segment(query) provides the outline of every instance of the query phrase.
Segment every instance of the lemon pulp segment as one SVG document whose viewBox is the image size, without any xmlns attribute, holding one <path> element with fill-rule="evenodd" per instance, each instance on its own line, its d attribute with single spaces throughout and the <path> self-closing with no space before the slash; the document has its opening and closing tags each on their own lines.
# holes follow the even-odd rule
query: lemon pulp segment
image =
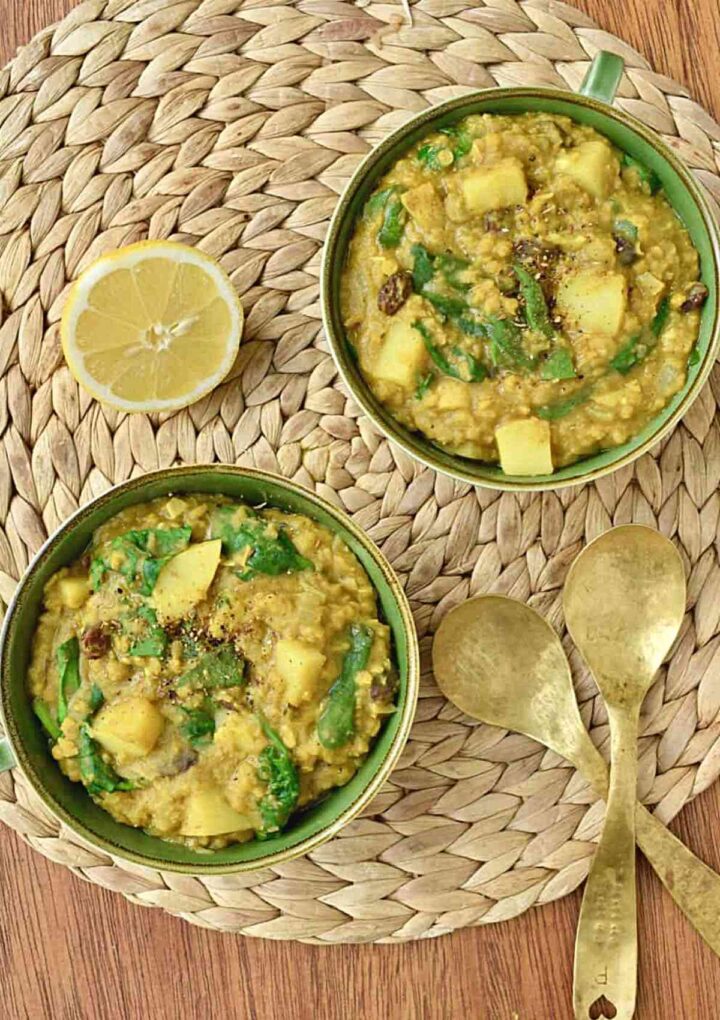
<svg viewBox="0 0 720 1020">
<path fill-rule="evenodd" d="M 172 242 L 143 242 L 103 257 L 86 270 L 73 287 L 63 312 L 62 341 L 67 363 L 78 381 L 99 399 L 123 410 L 168 410 L 185 406 L 208 392 L 228 373 L 236 355 L 242 327 L 242 309 L 232 284 L 220 266 L 197 250 Z"/>
</svg>

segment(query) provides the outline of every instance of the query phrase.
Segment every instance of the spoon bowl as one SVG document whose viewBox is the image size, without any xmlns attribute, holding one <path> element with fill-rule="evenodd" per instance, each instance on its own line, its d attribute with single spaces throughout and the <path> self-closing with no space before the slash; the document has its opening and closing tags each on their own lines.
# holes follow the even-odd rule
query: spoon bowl
<svg viewBox="0 0 720 1020">
<path fill-rule="evenodd" d="M 593 673 L 606 703 L 636 705 L 647 690 L 676 638 L 685 612 L 686 590 L 683 563 L 674 545 L 657 531 L 640 525 L 628 525 L 612 529 L 591 542 L 572 564 L 566 580 L 563 599 L 566 622 L 571 635 Z"/>
<path fill-rule="evenodd" d="M 467 714 L 490 724 L 524 733 L 549 747 L 578 767 L 599 756 L 583 724 L 574 693 L 569 665 L 560 640 L 550 624 L 530 607 L 506 596 L 486 595 L 471 599 L 453 609 L 443 620 L 435 636 L 432 653 L 435 678 L 445 696 Z"/>
</svg>

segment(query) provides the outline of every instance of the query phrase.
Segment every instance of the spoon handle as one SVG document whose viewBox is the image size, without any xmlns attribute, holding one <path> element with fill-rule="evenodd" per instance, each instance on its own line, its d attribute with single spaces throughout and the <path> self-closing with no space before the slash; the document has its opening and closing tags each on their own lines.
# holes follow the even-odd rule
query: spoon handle
<svg viewBox="0 0 720 1020">
<path fill-rule="evenodd" d="M 697 857 L 653 815 L 644 806 L 638 805 L 636 820 L 638 845 L 676 903 L 701 936 L 716 954 L 720 957 L 720 876 Z"/>
<path fill-rule="evenodd" d="M 611 1016 L 619 1020 L 631 1020 L 635 1008 L 637 973 L 637 936 L 635 862 L 635 819 L 636 809 L 638 708 L 608 707 L 611 735 L 612 763 L 605 821 L 599 846 L 593 862 L 585 889 L 576 938 L 574 978 L 574 1003 L 576 1020 L 590 1020 Z"/>
<path fill-rule="evenodd" d="M 656 817 L 638 801 L 636 808 L 636 836 L 637 844 L 675 902 L 710 948 L 720 957 L 720 875 L 702 861 Z M 608 769 L 599 752 L 590 746 L 587 753 L 575 760 L 576 766 L 604 801 L 608 795 Z"/>
</svg>

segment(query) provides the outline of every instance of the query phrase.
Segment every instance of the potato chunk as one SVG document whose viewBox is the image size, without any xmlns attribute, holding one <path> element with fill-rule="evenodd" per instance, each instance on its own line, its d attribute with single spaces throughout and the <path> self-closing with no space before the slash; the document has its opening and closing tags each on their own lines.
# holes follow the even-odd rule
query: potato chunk
<svg viewBox="0 0 720 1020">
<path fill-rule="evenodd" d="M 132 759 L 146 756 L 155 746 L 164 727 L 164 718 L 156 706 L 149 700 L 143 697 L 131 696 L 114 701 L 100 710 L 92 727 L 92 735 L 105 749 L 120 759 Z"/>
<path fill-rule="evenodd" d="M 460 175 L 462 192 L 467 209 L 473 213 L 480 214 L 514 205 L 524 204 L 527 198 L 528 189 L 522 163 L 517 157 L 509 157 L 491 165 L 482 167 L 464 172 Z"/>
<path fill-rule="evenodd" d="M 179 619 L 191 611 L 193 607 L 205 597 L 218 567 L 222 543 L 219 539 L 192 545 L 172 558 L 160 571 L 152 596 L 153 605 L 161 619 Z"/>
<path fill-rule="evenodd" d="M 423 341 L 419 333 L 407 318 L 403 319 L 396 317 L 391 323 L 386 332 L 382 346 L 371 368 L 371 373 L 378 378 L 398 385 L 409 390 L 415 385 L 416 376 L 425 362 L 427 357 Z"/>
<path fill-rule="evenodd" d="M 401 196 L 401 200 L 408 213 L 423 231 L 443 230 L 444 222 L 444 210 L 442 200 L 431 182 L 427 182 L 406 192 Z"/>
<path fill-rule="evenodd" d="M 499 426 L 494 433 L 498 447 L 501 467 L 504 472 L 509 475 L 530 476 L 552 474 L 553 468 L 550 439 L 550 426 L 548 422 L 534 418 L 529 418 L 512 421 Z"/>
<path fill-rule="evenodd" d="M 620 332 L 625 312 L 627 300 L 626 281 L 621 273 L 600 273 L 589 271 L 569 275 L 560 285 L 557 296 L 557 310 L 566 320 L 568 325 L 583 332 L 615 337 Z"/>
<path fill-rule="evenodd" d="M 217 787 L 193 790 L 187 800 L 185 817 L 181 834 L 188 836 L 213 836 L 250 829 L 254 826 L 250 820 L 233 809 Z"/>
<path fill-rule="evenodd" d="M 314 693 L 317 682 L 326 660 L 325 656 L 315 648 L 302 641 L 290 639 L 279 639 L 275 649 L 275 666 L 284 683 L 287 700 L 292 705 L 297 706 L 311 699 Z"/>
<path fill-rule="evenodd" d="M 610 194 L 618 174 L 618 163 L 610 145 L 605 140 L 597 139 L 584 142 L 573 148 L 560 153 L 554 163 L 557 173 L 571 178 L 586 191 L 598 199 L 603 200 Z"/>
<path fill-rule="evenodd" d="M 90 593 L 89 583 L 86 579 L 78 577 L 64 577 L 58 583 L 58 590 L 62 604 L 68 608 L 76 609 L 81 607 L 87 599 Z"/>
</svg>

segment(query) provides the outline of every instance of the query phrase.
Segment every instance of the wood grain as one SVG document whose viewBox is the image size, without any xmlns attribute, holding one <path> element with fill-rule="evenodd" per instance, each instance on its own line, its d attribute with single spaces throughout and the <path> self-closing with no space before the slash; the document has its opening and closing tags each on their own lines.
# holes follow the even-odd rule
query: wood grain
<svg viewBox="0 0 720 1020">
<path fill-rule="evenodd" d="M 132 906 L 118 896 L 78 881 L 66 870 L 31 852 L 10 830 L 1 829 L 0 986 L 7 1020 L 158 1020 L 201 1017 L 303 1020 L 451 1018 L 469 1016 L 483 1020 L 570 1020 L 572 950 L 579 894 L 500 926 L 470 930 L 437 941 L 397 947 L 342 947 L 326 949 L 237 938 L 201 931 L 163 913 Z M 710 1020 L 716 1016 L 720 989 L 720 963 L 685 923 L 644 862 L 640 868 L 641 959 L 638 1019 L 646 1020 Z M 720 118 L 720 76 L 714 71 L 720 40 L 716 0 L 577 0 L 577 6 L 645 53 L 656 68 L 681 81 Z M 4 29 L 0 43 L 0 58 L 4 63 L 18 45 L 73 6 L 68 0 L 0 0 Z M 716 787 L 685 809 L 674 830 L 713 867 L 720 870 L 720 842 L 717 836 L 720 790 Z"/>
</svg>

